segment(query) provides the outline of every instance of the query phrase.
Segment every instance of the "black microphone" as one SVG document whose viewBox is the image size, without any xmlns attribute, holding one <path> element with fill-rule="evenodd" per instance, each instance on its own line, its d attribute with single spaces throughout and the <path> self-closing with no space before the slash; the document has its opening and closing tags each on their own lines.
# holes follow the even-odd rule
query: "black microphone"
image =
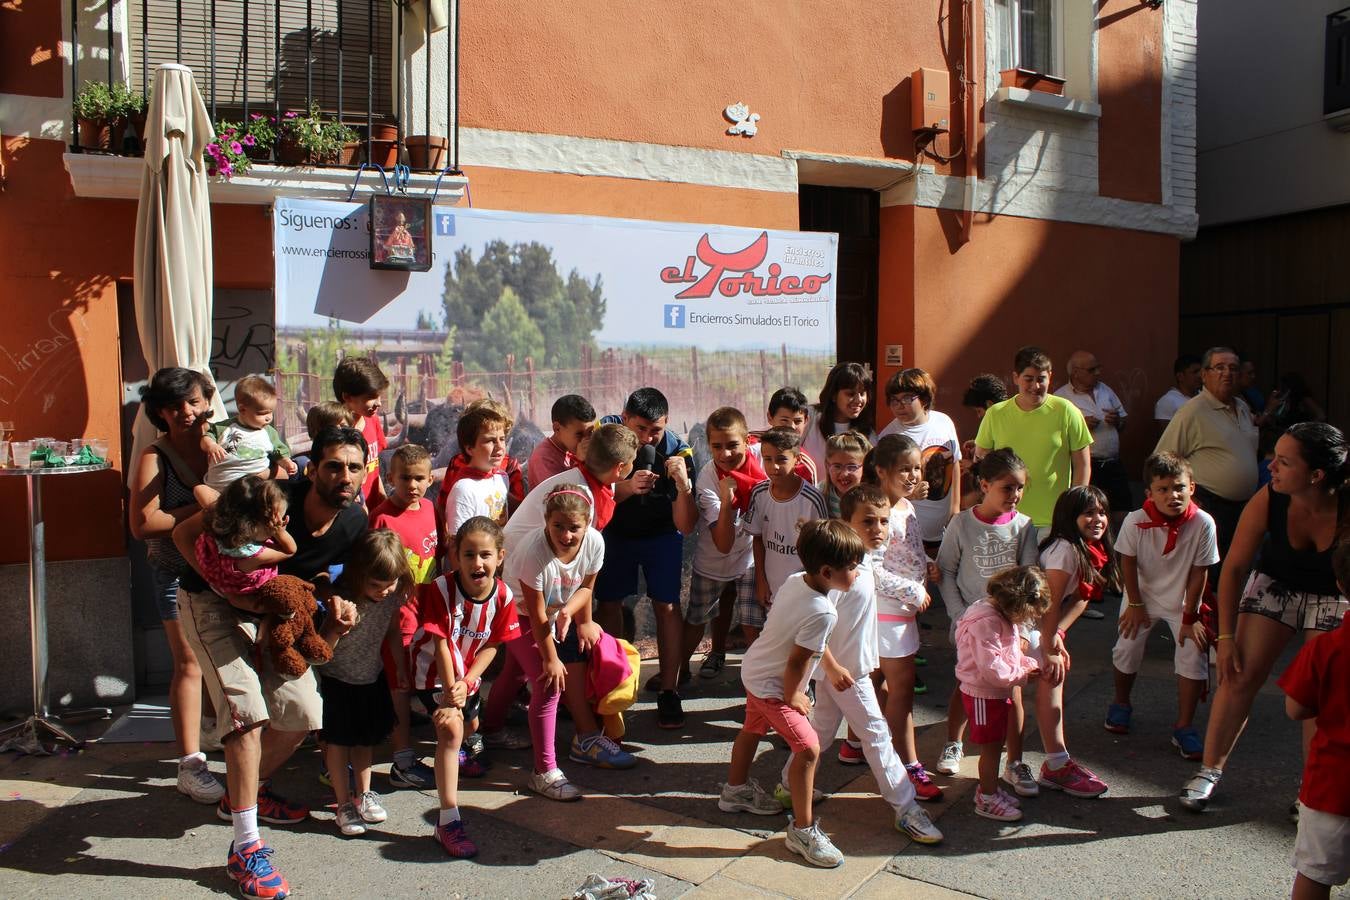
<svg viewBox="0 0 1350 900">
<path fill-rule="evenodd" d="M 657 453 L 654 445 L 646 444 L 639 447 L 636 457 L 634 467 L 634 472 L 641 471 L 654 471 Z M 639 497 L 640 502 L 645 505 L 647 495 L 642 493 Z"/>
</svg>

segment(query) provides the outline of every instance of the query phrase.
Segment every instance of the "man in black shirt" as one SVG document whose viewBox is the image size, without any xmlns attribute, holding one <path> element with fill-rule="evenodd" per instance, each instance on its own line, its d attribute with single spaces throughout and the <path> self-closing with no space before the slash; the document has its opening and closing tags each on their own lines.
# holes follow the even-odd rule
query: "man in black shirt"
<svg viewBox="0 0 1350 900">
<path fill-rule="evenodd" d="M 288 802 L 272 792 L 267 779 L 290 757 L 308 732 L 322 725 L 322 706 L 312 670 L 292 679 L 273 672 L 269 655 L 253 653 L 260 609 L 250 597 L 234 595 L 224 599 L 208 589 L 196 570 L 183 579 L 180 606 L 184 630 L 202 668 L 204 682 L 215 708 L 225 752 L 227 791 L 218 813 L 232 821 L 236 833 L 227 860 L 227 871 L 247 896 L 276 897 L 290 891 L 285 879 L 272 866 L 257 829 L 258 819 L 275 824 L 296 824 L 309 816 L 305 806 Z M 315 437 L 306 479 L 287 485 L 289 502 L 287 530 L 296 541 L 298 551 L 278 567 L 280 572 L 313 581 L 320 596 L 331 593 L 328 569 L 342 562 L 353 542 L 367 529 L 366 513 L 356 500 L 366 473 L 366 441 L 352 428 L 327 428 Z M 182 522 L 173 533 L 179 552 L 196 568 L 195 544 L 204 527 L 201 513 Z M 331 596 L 329 613 L 340 619 L 354 615 L 350 602 Z"/>
</svg>

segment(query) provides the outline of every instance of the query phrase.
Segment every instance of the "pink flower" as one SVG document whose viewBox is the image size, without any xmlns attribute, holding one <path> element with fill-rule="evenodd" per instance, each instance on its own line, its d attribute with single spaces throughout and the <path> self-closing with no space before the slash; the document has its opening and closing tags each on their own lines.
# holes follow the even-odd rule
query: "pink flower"
<svg viewBox="0 0 1350 900">
<path fill-rule="evenodd" d="M 241 144 L 237 141 L 232 141 L 230 144 L 230 149 L 232 153 L 237 154 L 243 153 Z"/>
<path fill-rule="evenodd" d="M 221 174 L 228 178 L 233 174 L 233 167 L 227 162 L 221 166 L 220 171 Z"/>
<path fill-rule="evenodd" d="M 244 136 L 242 142 L 244 146 L 253 147 L 257 143 L 253 135 L 249 134 Z"/>
<path fill-rule="evenodd" d="M 284 118 L 289 119 L 294 119 L 299 115 L 293 111 L 289 111 L 285 113 Z"/>
<path fill-rule="evenodd" d="M 251 119 L 256 121 L 265 117 L 262 114 L 254 113 L 251 115 Z"/>
</svg>

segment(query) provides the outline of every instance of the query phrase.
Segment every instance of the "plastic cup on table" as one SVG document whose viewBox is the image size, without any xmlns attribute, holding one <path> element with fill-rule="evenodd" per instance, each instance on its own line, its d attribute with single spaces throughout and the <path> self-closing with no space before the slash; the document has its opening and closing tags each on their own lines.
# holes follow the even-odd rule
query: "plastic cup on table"
<svg viewBox="0 0 1350 900">
<path fill-rule="evenodd" d="M 11 447 L 13 463 L 16 468 L 29 468 L 31 465 L 31 456 L 36 444 L 32 441 L 11 442 Z"/>
<path fill-rule="evenodd" d="M 75 438 L 70 441 L 70 454 L 78 456 L 82 448 L 89 442 L 84 439 L 80 438 Z"/>
<path fill-rule="evenodd" d="M 51 452 L 51 456 L 65 460 L 70 454 L 70 444 L 66 441 L 53 441 L 48 445 Z"/>
<path fill-rule="evenodd" d="M 6 441 L 0 441 L 0 469 L 8 467 L 10 456 L 10 442 Z"/>
<path fill-rule="evenodd" d="M 91 447 L 96 457 L 104 461 L 108 461 L 108 441 L 104 439 L 93 439 L 87 442 Z"/>
</svg>

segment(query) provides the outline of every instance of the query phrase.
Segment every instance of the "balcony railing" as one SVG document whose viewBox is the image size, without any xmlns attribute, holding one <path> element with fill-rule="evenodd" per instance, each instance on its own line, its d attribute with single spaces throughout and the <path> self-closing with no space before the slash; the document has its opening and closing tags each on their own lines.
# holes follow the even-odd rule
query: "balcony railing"
<svg viewBox="0 0 1350 900">
<path fill-rule="evenodd" d="M 402 148 L 409 134 L 445 138 L 446 150 L 439 163 L 421 168 L 459 173 L 458 95 L 459 0 L 255 0 L 106 0 L 102 31 L 86 17 L 82 29 L 80 0 L 70 0 L 73 97 L 88 80 L 103 80 L 102 65 L 94 79 L 79 61 L 94 58 L 99 43 L 106 39 L 108 85 L 123 84 L 148 99 L 156 66 L 170 61 L 191 67 L 213 121 L 248 121 L 256 113 L 280 119 L 289 111 L 305 111 L 315 103 L 326 117 L 335 118 L 358 130 L 364 145 L 364 159 L 378 161 L 380 131 L 391 131 Z M 80 46 L 90 30 L 96 32 L 90 45 Z"/>
</svg>

